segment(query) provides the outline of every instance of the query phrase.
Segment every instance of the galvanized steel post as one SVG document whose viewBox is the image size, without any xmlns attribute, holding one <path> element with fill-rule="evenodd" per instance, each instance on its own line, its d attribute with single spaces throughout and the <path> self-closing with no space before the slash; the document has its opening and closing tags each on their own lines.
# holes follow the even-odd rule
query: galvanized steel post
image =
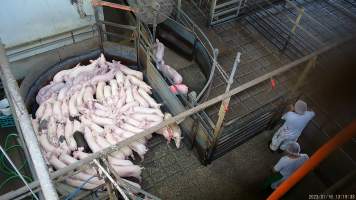
<svg viewBox="0 0 356 200">
<path fill-rule="evenodd" d="M 43 194 L 45 199 L 49 199 L 54 200 L 58 199 L 58 195 L 50 178 L 46 164 L 43 157 L 34 131 L 32 125 L 29 115 L 19 91 L 19 88 L 15 79 L 10 69 L 9 65 L 8 60 L 5 53 L 5 48 L 0 39 L 0 73 L 2 82 L 9 95 L 8 98 L 14 113 L 15 120 L 18 120 L 17 127 L 20 133 L 22 133 L 27 147 L 30 154 L 30 157 L 34 166 L 35 170 L 37 176 L 42 189 Z"/>
<path fill-rule="evenodd" d="M 213 21 L 215 11 L 217 0 L 212 0 L 210 10 L 209 21 L 208 23 L 210 23 L 207 25 L 211 26 Z"/>
<path fill-rule="evenodd" d="M 211 147 L 210 145 L 209 157 L 209 161 L 212 156 L 218 142 L 219 137 L 222 131 L 221 127 L 222 128 L 226 113 L 228 112 L 228 108 L 231 96 L 230 96 L 223 100 L 222 99 L 221 105 L 219 111 L 218 117 L 218 121 L 216 123 L 213 134 L 213 141 Z M 240 58 L 241 54 L 239 51 L 237 54 L 234 62 L 232 71 L 229 78 L 225 92 L 225 94 L 229 92 L 234 79 L 235 74 L 238 66 L 240 62 Z"/>
</svg>

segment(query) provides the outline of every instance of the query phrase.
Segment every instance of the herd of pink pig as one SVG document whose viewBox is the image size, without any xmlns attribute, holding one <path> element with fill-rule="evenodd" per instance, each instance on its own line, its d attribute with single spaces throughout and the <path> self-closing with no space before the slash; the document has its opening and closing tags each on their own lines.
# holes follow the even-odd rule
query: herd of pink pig
<svg viewBox="0 0 356 200">
<path fill-rule="evenodd" d="M 50 169 L 57 170 L 63 168 L 105 148 L 124 140 L 160 123 L 165 119 L 172 117 L 169 113 L 162 113 L 160 106 L 150 95 L 152 88 L 144 82 L 142 72 L 133 70 L 117 61 L 108 62 L 102 54 L 98 59 L 90 61 L 89 65 L 78 65 L 71 69 L 63 70 L 57 73 L 49 84 L 40 89 L 36 97 L 38 105 L 33 121 L 33 125 L 44 156 Z M 146 142 L 153 136 L 148 136 L 108 155 L 108 162 L 118 175 L 122 177 L 134 177 L 141 181 L 141 172 L 143 168 L 134 164 L 130 159 L 135 159 L 133 151 L 142 159 L 147 151 Z M 104 184 L 104 180 L 99 177 L 97 169 L 90 168 L 65 179 L 67 184 L 77 187 L 94 175 L 82 188 L 86 189 L 92 189 Z M 173 138 L 178 149 L 181 141 L 181 130 L 177 124 L 172 124 L 156 132 L 162 135 L 170 142 Z M 182 78 L 177 76 L 168 65 L 163 73 L 168 73 L 178 85 L 182 83 Z M 76 139 L 75 134 L 80 134 L 87 144 L 84 146 Z M 140 188 L 139 184 L 127 180 L 131 184 Z"/>
</svg>

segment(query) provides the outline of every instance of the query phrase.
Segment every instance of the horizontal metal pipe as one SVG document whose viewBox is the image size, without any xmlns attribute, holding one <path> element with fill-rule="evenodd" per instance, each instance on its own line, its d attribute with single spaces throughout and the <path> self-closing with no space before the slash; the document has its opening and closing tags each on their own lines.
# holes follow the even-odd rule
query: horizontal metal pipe
<svg viewBox="0 0 356 200">
<path fill-rule="evenodd" d="M 164 121 L 161 123 L 144 131 L 125 140 L 92 154 L 84 159 L 50 174 L 50 177 L 53 179 L 60 177 L 76 169 L 92 162 L 93 160 L 101 157 L 111 153 L 131 143 L 147 136 L 168 125 L 176 122 L 186 118 L 219 102 L 230 97 L 270 79 L 271 78 L 282 73 L 286 72 L 320 54 L 324 53 L 329 50 L 350 40 L 354 37 L 349 37 L 324 47 L 304 57 L 287 64 L 275 70 L 248 82 L 233 89 L 228 92 L 211 99 Z M 17 196 L 22 194 L 28 190 L 25 186 L 16 190 L 0 196 L 0 199 L 11 199 Z M 28 185 L 32 188 L 37 187 L 40 183 L 37 181 L 35 181 Z"/>
<path fill-rule="evenodd" d="M 93 26 L 94 26 L 94 24 L 91 24 L 76 28 L 75 28 L 71 30 L 62 32 L 59 32 L 50 36 L 41 38 L 39 39 L 32 40 L 24 43 L 21 43 L 10 46 L 7 46 L 6 49 L 8 51 L 10 51 L 14 49 L 23 47 L 24 46 L 31 45 L 37 43 L 39 43 L 43 41 L 50 40 L 57 37 L 62 35 L 69 34 L 83 30 L 87 29 Z"/>
<path fill-rule="evenodd" d="M 108 21 L 99 20 L 98 22 L 99 24 L 103 24 L 111 26 L 118 28 L 132 30 L 132 31 L 136 30 L 136 26 L 135 26 L 120 24 Z"/>
</svg>

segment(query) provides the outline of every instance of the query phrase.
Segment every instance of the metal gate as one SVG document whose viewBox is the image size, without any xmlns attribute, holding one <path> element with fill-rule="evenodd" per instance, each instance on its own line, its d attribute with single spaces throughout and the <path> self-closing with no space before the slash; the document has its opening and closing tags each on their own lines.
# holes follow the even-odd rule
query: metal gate
<svg viewBox="0 0 356 200">
<path fill-rule="evenodd" d="M 213 0 L 211 3 L 209 18 L 209 25 L 211 26 L 219 24 L 230 20 L 235 19 L 239 16 L 240 12 L 240 10 L 246 6 L 246 4 L 247 0 Z"/>
</svg>

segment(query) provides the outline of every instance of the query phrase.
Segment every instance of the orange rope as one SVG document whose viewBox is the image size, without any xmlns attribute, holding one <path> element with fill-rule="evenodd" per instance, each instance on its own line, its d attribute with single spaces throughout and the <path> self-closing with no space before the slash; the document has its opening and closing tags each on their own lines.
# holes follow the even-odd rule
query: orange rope
<svg viewBox="0 0 356 200">
<path fill-rule="evenodd" d="M 333 151 L 341 145 L 349 140 L 355 135 L 356 131 L 356 120 L 354 120 L 346 127 L 342 130 L 330 140 L 316 151 L 310 158 L 285 181 L 266 199 L 269 200 L 278 200 L 306 175 L 312 170 L 323 160 Z"/>
</svg>

